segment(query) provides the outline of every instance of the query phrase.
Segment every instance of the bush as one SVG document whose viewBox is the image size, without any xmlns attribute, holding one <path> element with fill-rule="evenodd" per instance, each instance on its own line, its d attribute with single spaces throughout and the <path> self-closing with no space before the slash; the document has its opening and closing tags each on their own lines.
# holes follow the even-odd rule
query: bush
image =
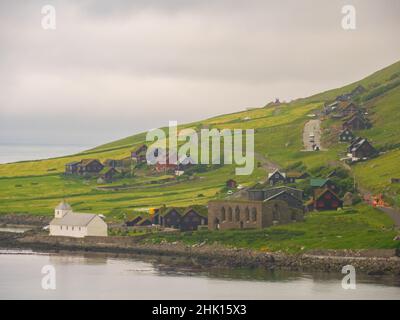
<svg viewBox="0 0 400 320">
<path fill-rule="evenodd" d="M 390 90 L 391 90 L 400 85 L 400 79 L 393 81 L 385 85 L 382 85 L 374 89 L 369 93 L 365 95 L 363 99 L 364 101 L 368 101 L 385 93 Z"/>
</svg>

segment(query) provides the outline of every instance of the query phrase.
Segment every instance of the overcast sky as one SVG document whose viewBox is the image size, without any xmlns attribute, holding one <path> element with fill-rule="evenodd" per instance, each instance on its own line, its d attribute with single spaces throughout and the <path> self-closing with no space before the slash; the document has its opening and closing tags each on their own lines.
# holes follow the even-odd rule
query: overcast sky
<svg viewBox="0 0 400 320">
<path fill-rule="evenodd" d="M 125 0 L 92 0 L 44 1 L 0 0 L 0 143 L 65 144 L 95 145 L 155 127 L 167 125 L 169 120 L 176 120 L 180 123 L 257 106 L 261 106 L 277 97 L 286 100 L 303 97 L 357 80 L 400 59 L 400 0 L 371 1 L 312 0 Z M 357 11 L 357 30 L 345 31 L 341 26 L 342 15 L 341 9 L 344 4 L 353 4 Z M 41 8 L 48 3 L 56 8 L 57 30 L 43 30 Z"/>
</svg>

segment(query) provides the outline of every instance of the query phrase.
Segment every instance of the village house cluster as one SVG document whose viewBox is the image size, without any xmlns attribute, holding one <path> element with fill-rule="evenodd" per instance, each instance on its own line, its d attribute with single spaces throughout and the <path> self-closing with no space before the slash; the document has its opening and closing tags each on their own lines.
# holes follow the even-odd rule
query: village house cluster
<svg viewBox="0 0 400 320">
<path fill-rule="evenodd" d="M 361 86 L 357 86 L 352 92 L 338 96 L 334 102 L 325 105 L 322 112 L 322 115 L 330 117 L 334 119 L 343 119 L 342 127 L 338 137 L 339 142 L 345 143 L 349 143 L 350 145 L 347 150 L 347 156 L 342 159 L 351 163 L 368 159 L 376 155 L 377 151 L 366 138 L 358 137 L 354 134 L 355 131 L 366 130 L 372 126 L 368 118 L 368 111 L 354 102 L 353 99 L 358 95 L 365 92 L 365 88 Z"/>
<path fill-rule="evenodd" d="M 127 227 L 139 229 L 145 229 L 154 226 L 159 227 L 164 230 L 167 229 L 173 229 L 183 231 L 196 231 L 202 228 L 207 228 L 208 222 L 207 208 L 200 206 L 195 207 L 181 208 L 162 208 L 154 210 L 154 208 L 148 217 L 143 217 L 139 215 L 125 223 Z"/>
</svg>

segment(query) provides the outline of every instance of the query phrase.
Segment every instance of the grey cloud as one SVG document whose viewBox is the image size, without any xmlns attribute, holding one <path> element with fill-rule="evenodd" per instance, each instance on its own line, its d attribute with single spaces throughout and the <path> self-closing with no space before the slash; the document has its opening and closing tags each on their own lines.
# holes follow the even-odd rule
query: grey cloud
<svg viewBox="0 0 400 320">
<path fill-rule="evenodd" d="M 114 132 L 104 134 L 111 138 L 165 124 L 169 120 L 189 121 L 216 114 L 235 111 L 248 106 L 259 106 L 276 97 L 290 99 L 308 95 L 356 80 L 399 59 L 400 43 L 395 41 L 400 25 L 400 2 L 395 0 L 373 1 L 312 0 L 249 1 L 219 0 L 215 1 L 161 0 L 108 1 L 104 0 L 0 1 L 0 84 L 3 93 L 0 97 L 0 142 L 19 135 L 21 139 L 32 129 L 32 137 L 54 132 L 53 121 L 61 117 L 65 123 L 86 123 L 86 127 L 78 124 L 70 133 L 67 126 L 61 126 L 57 133 L 61 137 L 87 136 L 90 131 L 103 139 L 103 124 L 119 123 Z M 40 27 L 40 7 L 48 2 L 55 5 L 57 12 L 57 30 L 53 32 L 43 31 Z M 356 5 L 358 26 L 356 31 L 347 32 L 341 29 L 341 6 L 348 3 Z M 24 132 L 12 129 L 19 124 L 19 117 L 25 121 Z M 30 118 L 42 129 L 39 133 L 29 122 Z"/>
</svg>

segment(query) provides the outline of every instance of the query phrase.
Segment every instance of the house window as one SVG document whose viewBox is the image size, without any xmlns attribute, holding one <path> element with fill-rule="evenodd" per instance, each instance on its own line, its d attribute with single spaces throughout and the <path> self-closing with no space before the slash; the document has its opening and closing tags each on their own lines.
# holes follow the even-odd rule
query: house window
<svg viewBox="0 0 400 320">
<path fill-rule="evenodd" d="M 240 210 L 238 206 L 235 208 L 235 221 L 239 221 L 240 219 Z"/>
<path fill-rule="evenodd" d="M 249 221 L 250 219 L 250 211 L 248 207 L 246 207 L 245 212 L 245 217 L 246 221 Z"/>
<path fill-rule="evenodd" d="M 252 221 L 255 222 L 257 219 L 257 212 L 256 208 L 252 208 L 251 217 L 252 217 Z"/>
<path fill-rule="evenodd" d="M 228 221 L 232 221 L 233 219 L 233 214 L 232 209 L 230 206 L 228 209 Z"/>
<path fill-rule="evenodd" d="M 224 207 L 222 207 L 221 212 L 221 220 L 224 221 L 226 220 L 226 211 Z"/>
</svg>

